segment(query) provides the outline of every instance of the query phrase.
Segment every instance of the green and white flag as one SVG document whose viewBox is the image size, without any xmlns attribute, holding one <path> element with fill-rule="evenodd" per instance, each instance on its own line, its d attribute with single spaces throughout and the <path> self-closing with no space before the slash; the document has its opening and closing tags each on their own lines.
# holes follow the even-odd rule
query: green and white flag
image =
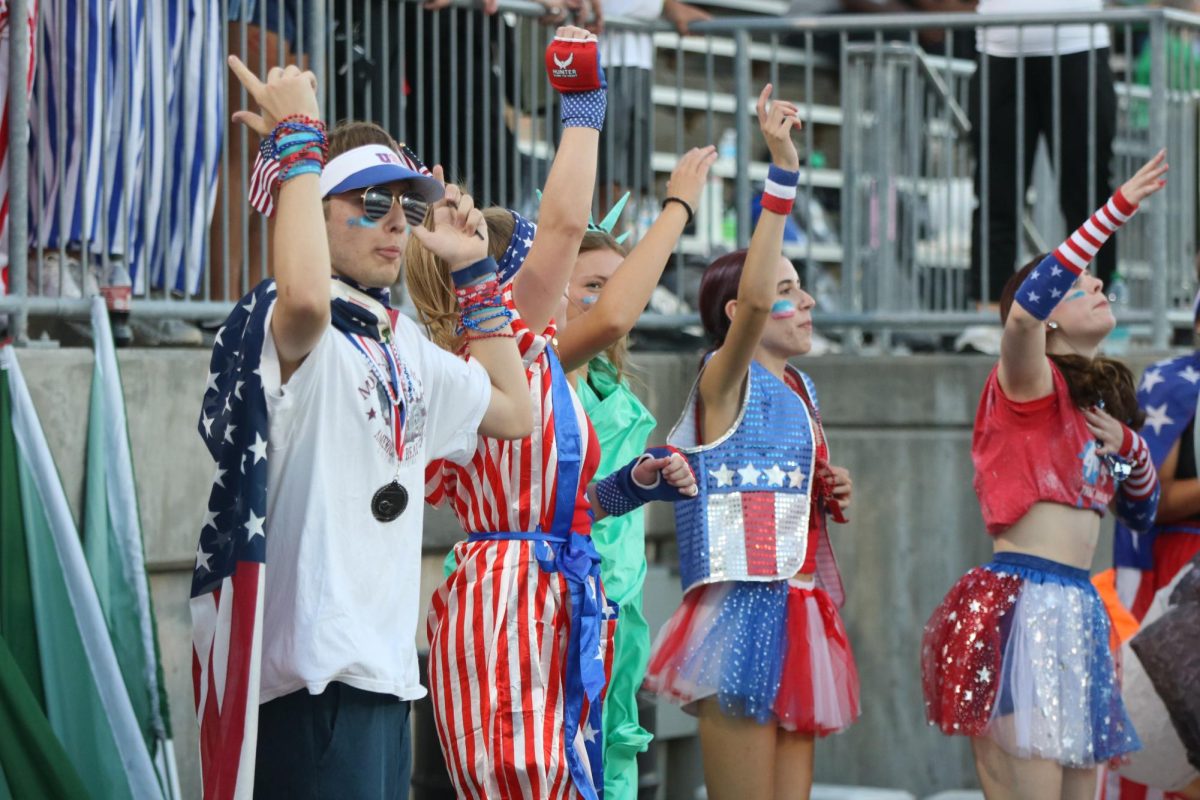
<svg viewBox="0 0 1200 800">
<path fill-rule="evenodd" d="M 96 296 L 91 309 L 95 357 L 89 409 L 83 536 L 84 551 L 132 707 L 157 773 L 163 797 L 176 798 L 180 796 L 170 726 L 170 720 L 158 648 L 157 629 L 151 602 L 122 387 L 105 301 Z"/>
<path fill-rule="evenodd" d="M 164 796 L 126 687 L 63 488 L 12 347 L 0 345 L 0 442 L 9 442 L 9 458 L 0 471 L 0 497 L 4 502 L 0 535 L 0 600 L 3 604 L 3 634 L 33 696 L 40 701 L 51 731 L 92 797 L 100 799 L 153 798 Z M 2 765 L 7 788 L 11 788 L 10 763 Z M 27 633 L 19 643 L 11 637 L 23 627 Z M 24 558 L 13 556 L 23 543 Z M 10 596 L 19 599 L 10 606 Z"/>
</svg>

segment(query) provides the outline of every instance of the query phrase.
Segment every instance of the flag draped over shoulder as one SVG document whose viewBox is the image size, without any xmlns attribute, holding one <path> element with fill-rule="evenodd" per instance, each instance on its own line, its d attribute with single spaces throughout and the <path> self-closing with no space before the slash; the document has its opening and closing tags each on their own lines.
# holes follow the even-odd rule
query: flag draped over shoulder
<svg viewBox="0 0 1200 800">
<path fill-rule="evenodd" d="M 170 720 L 158 648 L 157 627 L 151 602 L 122 387 L 108 315 L 103 298 L 93 298 L 92 319 L 95 356 L 89 411 L 83 531 L 84 551 L 134 714 L 155 767 L 164 798 L 180 796 L 171 735 Z"/>
<path fill-rule="evenodd" d="M 216 469 L 199 537 L 190 601 L 193 633 L 193 685 L 199 724 L 204 798 L 248 797 L 252 795 L 259 697 L 266 543 L 267 467 L 267 410 L 259 369 L 269 309 L 274 296 L 275 284 L 267 280 L 239 302 L 219 330 L 210 363 L 198 430 L 214 460 Z"/>
<path fill-rule="evenodd" d="M 1140 432 L 1146 442 L 1156 469 L 1161 469 L 1163 463 L 1195 416 L 1200 392 L 1200 352 L 1194 352 L 1157 362 L 1146 370 L 1138 387 L 1137 396 L 1139 405 L 1146 414 L 1146 420 Z M 1122 601 L 1132 609 L 1143 572 L 1153 568 L 1153 543 L 1156 535 L 1165 531 L 1182 531 L 1200 533 L 1195 523 L 1184 520 L 1167 526 L 1157 525 L 1146 534 L 1138 534 L 1118 522 L 1114 533 L 1114 564 L 1118 572 L 1118 591 Z"/>
<path fill-rule="evenodd" d="M 60 777 L 69 785 L 73 777 L 86 777 L 87 794 L 96 798 L 155 798 L 163 795 L 130 700 L 72 516 L 44 435 L 11 346 L 0 346 L 0 518 L 0 631 L 12 660 L 0 659 L 6 714 L 25 713 L 29 731 L 39 729 L 38 720 L 28 718 L 30 697 L 37 702 L 61 750 L 50 747 L 40 751 L 42 759 L 66 758 Z M 12 750 L 0 746 L 7 789 L 20 779 L 7 761 Z"/>
</svg>

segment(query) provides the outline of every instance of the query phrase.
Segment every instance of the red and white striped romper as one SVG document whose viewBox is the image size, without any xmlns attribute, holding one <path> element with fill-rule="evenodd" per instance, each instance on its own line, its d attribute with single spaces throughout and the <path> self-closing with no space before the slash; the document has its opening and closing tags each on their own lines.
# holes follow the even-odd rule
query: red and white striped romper
<svg viewBox="0 0 1200 800">
<path fill-rule="evenodd" d="M 568 742 L 568 700 L 565 696 L 572 600 L 566 578 L 539 565 L 540 542 L 517 538 L 508 540 L 466 541 L 455 546 L 457 568 L 435 594 L 427 620 L 430 646 L 429 681 L 441 747 L 460 798 L 595 798 L 602 786 L 602 763 L 596 763 L 599 707 L 591 710 L 585 696 L 577 730 Z M 552 531 L 559 465 L 549 345 L 556 332 L 553 320 L 541 335 L 531 332 L 514 312 L 513 329 L 526 368 L 536 423 L 532 435 L 518 442 L 481 437 L 474 459 L 465 467 L 441 460 L 427 467 L 426 499 L 434 506 L 448 502 L 467 533 Z M 591 513 L 585 490 L 599 464 L 599 442 L 573 390 L 569 395 L 580 435 L 579 481 L 574 500 L 571 531 L 590 536 Z M 606 679 L 611 668 L 611 625 L 605 624 L 600 646 Z M 568 762 L 567 747 L 577 768 L 574 780 Z M 600 608 L 608 610 L 601 591 Z"/>
</svg>

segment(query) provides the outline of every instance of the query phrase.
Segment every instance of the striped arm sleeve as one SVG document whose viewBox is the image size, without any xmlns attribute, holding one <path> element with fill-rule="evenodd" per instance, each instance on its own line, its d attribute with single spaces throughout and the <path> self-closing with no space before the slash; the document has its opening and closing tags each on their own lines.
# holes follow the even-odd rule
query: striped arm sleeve
<svg viewBox="0 0 1200 800">
<path fill-rule="evenodd" d="M 1119 520 L 1134 531 L 1145 532 L 1151 528 L 1155 520 L 1160 493 L 1160 483 L 1147 444 L 1141 436 L 1126 427 L 1123 443 L 1118 455 L 1132 465 L 1130 473 L 1121 484 L 1117 493 L 1115 512 Z"/>
<path fill-rule="evenodd" d="M 1105 205 L 1099 209 L 1065 241 L 1042 261 L 1026 278 L 1017 291 L 1015 301 L 1038 320 L 1045 320 L 1066 294 L 1080 274 L 1095 257 L 1101 247 L 1136 211 L 1138 207 L 1128 202 L 1119 188 Z"/>
</svg>

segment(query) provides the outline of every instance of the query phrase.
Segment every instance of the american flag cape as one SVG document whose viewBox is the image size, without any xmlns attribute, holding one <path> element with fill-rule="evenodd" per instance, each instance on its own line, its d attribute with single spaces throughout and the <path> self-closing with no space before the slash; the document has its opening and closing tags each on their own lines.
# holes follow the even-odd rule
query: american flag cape
<svg viewBox="0 0 1200 800">
<path fill-rule="evenodd" d="M 250 798 L 253 789 L 260 683 L 262 628 L 265 579 L 268 417 L 260 370 L 267 314 L 275 292 L 274 281 L 263 281 L 234 308 L 217 335 L 210 363 L 198 429 L 216 464 L 216 468 L 197 547 L 190 604 L 193 627 L 193 689 L 199 723 L 203 798 Z"/>
<path fill-rule="evenodd" d="M 1156 469 L 1160 467 L 1195 415 L 1200 392 L 1200 351 L 1187 354 L 1155 363 L 1145 371 L 1137 391 L 1138 404 L 1147 415 L 1140 433 L 1146 442 Z M 1117 521 L 1114 536 L 1114 564 L 1116 568 L 1118 593 L 1122 602 L 1139 618 L 1145 611 L 1138 599 L 1147 600 L 1146 593 L 1139 591 L 1143 580 L 1154 567 L 1153 548 L 1155 539 L 1160 533 L 1181 532 L 1200 535 L 1200 522 L 1184 520 L 1166 525 L 1156 525 L 1148 533 L 1139 534 Z"/>
</svg>

